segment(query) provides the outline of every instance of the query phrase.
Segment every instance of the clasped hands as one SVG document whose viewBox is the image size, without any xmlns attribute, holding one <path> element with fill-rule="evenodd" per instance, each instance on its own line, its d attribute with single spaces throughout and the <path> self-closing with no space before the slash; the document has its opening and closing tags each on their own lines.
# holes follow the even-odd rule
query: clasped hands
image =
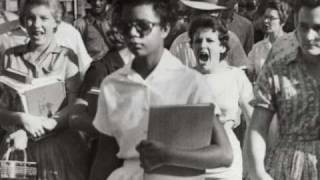
<svg viewBox="0 0 320 180">
<path fill-rule="evenodd" d="M 28 138 L 27 133 L 36 138 L 41 136 L 45 134 L 47 132 L 45 131 L 50 131 L 54 129 L 56 127 L 57 123 L 56 119 L 51 118 L 36 116 L 31 115 L 26 113 L 19 113 L 18 115 L 21 120 L 21 124 L 23 128 L 16 131 L 12 133 L 6 138 L 6 142 L 11 144 L 12 147 L 16 149 L 22 150 L 26 148 L 27 146 Z"/>
</svg>

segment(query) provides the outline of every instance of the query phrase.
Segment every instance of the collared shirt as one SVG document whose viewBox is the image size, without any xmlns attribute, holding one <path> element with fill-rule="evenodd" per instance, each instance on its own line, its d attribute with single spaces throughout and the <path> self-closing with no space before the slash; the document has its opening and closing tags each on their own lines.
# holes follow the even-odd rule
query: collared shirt
<svg viewBox="0 0 320 180">
<path fill-rule="evenodd" d="M 23 73 L 30 77 L 34 78 L 45 77 L 51 77 L 53 76 L 63 80 L 66 82 L 66 88 L 68 92 L 77 92 L 80 82 L 79 76 L 79 72 L 77 56 L 70 50 L 66 48 L 60 46 L 53 40 L 44 52 L 37 59 L 33 59 L 28 44 L 14 47 L 7 50 L 4 55 L 2 60 L 0 69 L 4 70 L 8 68 L 16 70 Z M 0 96 L 1 108 L 4 108 L 12 110 L 16 110 L 19 103 L 15 103 L 16 99 L 11 96 L 6 95 L 2 90 Z M 1 84 L 0 89 L 3 88 Z"/>
<path fill-rule="evenodd" d="M 91 62 L 91 58 L 88 54 L 81 37 L 80 33 L 72 26 L 71 25 L 64 22 L 61 22 L 58 27 L 57 31 L 55 34 L 55 38 L 57 43 L 62 46 L 67 47 L 74 51 L 77 56 L 79 61 L 79 65 L 80 75 L 84 75 Z M 0 35 L 0 54 L 3 54 L 6 49 L 20 45 L 23 45 L 29 42 L 29 38 L 27 32 L 20 26 L 19 26 L 4 34 Z"/>
<path fill-rule="evenodd" d="M 253 25 L 249 20 L 244 17 L 237 14 L 238 13 L 233 13 L 233 15 L 232 19 L 230 23 L 228 23 L 228 29 L 236 34 L 240 41 L 243 47 L 244 51 L 248 54 L 252 48 L 252 47 L 254 43 L 254 29 Z"/>
<path fill-rule="evenodd" d="M 193 51 L 191 47 L 190 46 L 190 39 L 187 32 L 186 32 L 180 35 L 175 39 L 170 48 L 170 52 L 181 60 L 183 64 L 184 64 L 189 67 L 195 67 L 196 65 L 196 59 Z M 238 38 L 235 34 L 230 31 L 228 32 L 229 36 L 229 40 L 228 43 L 230 50 L 229 50 L 227 55 L 226 60 L 231 66 L 244 67 L 248 67 L 249 65 L 249 61 L 246 54 L 243 49 L 241 44 Z"/>
<path fill-rule="evenodd" d="M 76 20 L 74 24 L 75 26 L 79 31 L 81 35 L 86 47 L 89 54 L 94 60 L 100 60 L 112 47 L 113 46 L 111 41 L 108 36 L 108 35 L 110 31 L 110 21 L 111 20 L 107 19 L 107 15 L 100 17 L 102 18 L 97 18 L 93 16 L 93 15 L 89 13 L 88 15 L 82 18 Z"/>
<path fill-rule="evenodd" d="M 260 74 L 258 77 L 255 89 L 255 99 L 252 103 L 253 105 L 264 108 L 276 113 L 279 120 L 279 131 L 280 137 L 293 137 L 293 140 L 303 139 L 301 140 L 318 139 L 319 133 L 320 113 L 320 90 L 320 83 L 309 73 L 305 64 L 299 53 L 299 48 L 297 47 L 290 50 L 288 54 L 281 54 L 281 56 L 270 56 L 275 58 L 271 58 L 269 62 L 264 65 Z"/>
<path fill-rule="evenodd" d="M 77 56 L 70 49 L 64 48 L 60 46 L 53 40 L 40 56 L 35 59 L 34 58 L 31 51 L 29 49 L 29 44 L 17 46 L 12 48 L 8 49 L 4 55 L 3 60 L 3 64 L 2 69 L 6 69 L 8 68 L 13 69 L 28 75 L 29 77 L 36 78 L 47 76 L 58 76 L 63 79 L 67 79 L 75 76 L 79 72 Z"/>
<path fill-rule="evenodd" d="M 144 79 L 131 68 L 131 63 L 110 75 L 103 81 L 100 90 L 97 112 L 93 122 L 94 126 L 102 133 L 115 137 L 119 145 L 120 149 L 118 157 L 126 159 L 138 158 L 138 153 L 135 148 L 140 141 L 147 138 L 147 127 L 149 110 L 150 106 L 161 105 L 186 104 L 209 103 L 214 102 L 209 88 L 202 75 L 195 71 L 186 67 L 175 57 L 165 50 L 158 65 L 148 77 Z"/>
</svg>

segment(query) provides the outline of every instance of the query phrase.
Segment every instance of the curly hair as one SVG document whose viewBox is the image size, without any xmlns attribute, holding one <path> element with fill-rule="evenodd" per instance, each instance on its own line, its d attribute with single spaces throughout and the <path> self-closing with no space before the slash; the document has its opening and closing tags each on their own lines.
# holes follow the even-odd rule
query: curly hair
<svg viewBox="0 0 320 180">
<path fill-rule="evenodd" d="M 279 0 L 270 0 L 267 5 L 265 9 L 265 10 L 269 8 L 272 9 L 276 10 L 278 12 L 280 21 L 282 25 L 283 24 L 286 23 L 286 22 L 288 18 L 292 8 L 291 7 L 288 3 L 282 0 L 281 1 Z"/>
<path fill-rule="evenodd" d="M 132 7 L 145 4 L 149 4 L 153 5 L 154 10 L 157 15 L 159 16 L 160 20 L 160 25 L 161 27 L 165 27 L 168 25 L 172 26 L 176 21 L 177 19 L 177 10 L 178 4 L 177 0 L 117 0 L 114 4 L 114 12 L 112 20 L 112 24 L 116 25 L 117 24 L 119 23 L 119 17 L 121 17 L 121 15 L 122 11 L 125 6 L 128 7 L 128 6 Z"/>
<path fill-rule="evenodd" d="M 221 22 L 221 20 L 216 17 L 215 17 L 208 15 L 201 15 L 199 16 L 191 22 L 189 29 L 188 34 L 191 40 L 189 41 L 192 42 L 193 42 L 193 38 L 197 30 L 201 28 L 208 28 L 212 29 L 213 32 L 218 32 L 218 38 L 222 46 L 223 46 L 227 49 L 226 50 L 225 52 L 221 54 L 220 59 L 221 60 L 225 58 L 229 49 L 228 40 L 229 42 L 229 37 L 228 30 L 225 25 Z"/>
</svg>

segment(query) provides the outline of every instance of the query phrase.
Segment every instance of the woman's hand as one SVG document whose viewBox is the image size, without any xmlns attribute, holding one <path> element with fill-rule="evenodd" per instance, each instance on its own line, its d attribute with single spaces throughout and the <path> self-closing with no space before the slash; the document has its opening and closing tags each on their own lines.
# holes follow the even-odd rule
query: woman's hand
<svg viewBox="0 0 320 180">
<path fill-rule="evenodd" d="M 46 118 L 44 117 L 35 116 L 25 113 L 19 113 L 19 116 L 21 120 L 23 126 L 25 130 L 33 136 L 35 137 L 39 137 L 45 134 L 45 128 L 43 124 L 43 123 Z"/>
<path fill-rule="evenodd" d="M 143 140 L 140 143 L 136 148 L 140 155 L 140 159 L 141 165 L 146 172 L 149 172 L 167 163 L 170 156 L 168 150 L 163 143 L 152 141 Z"/>
<path fill-rule="evenodd" d="M 42 123 L 42 126 L 47 130 L 52 131 L 57 125 L 57 121 L 55 119 L 51 118 L 49 118 L 45 119 Z"/>
<path fill-rule="evenodd" d="M 14 148 L 19 150 L 23 150 L 27 148 L 28 139 L 27 134 L 23 129 L 19 129 L 21 130 L 18 130 L 12 133 L 6 138 L 6 142 L 8 143 Z"/>
</svg>

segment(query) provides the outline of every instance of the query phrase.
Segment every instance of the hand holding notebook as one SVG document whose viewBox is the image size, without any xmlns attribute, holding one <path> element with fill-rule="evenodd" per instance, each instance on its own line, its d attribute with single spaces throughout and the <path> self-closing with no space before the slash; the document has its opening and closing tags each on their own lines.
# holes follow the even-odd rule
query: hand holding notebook
<svg viewBox="0 0 320 180">
<path fill-rule="evenodd" d="M 212 132 L 213 118 L 215 117 L 214 110 L 214 105 L 210 104 L 195 104 L 191 105 L 176 105 L 152 107 L 150 109 L 148 131 L 148 142 L 142 142 L 138 147 L 141 156 L 142 164 L 146 166 L 148 173 L 164 174 L 178 176 L 196 176 L 204 173 L 205 169 L 197 169 L 179 165 L 171 164 L 170 159 L 167 159 L 167 157 L 182 150 L 193 150 L 205 147 L 210 145 Z"/>
</svg>

